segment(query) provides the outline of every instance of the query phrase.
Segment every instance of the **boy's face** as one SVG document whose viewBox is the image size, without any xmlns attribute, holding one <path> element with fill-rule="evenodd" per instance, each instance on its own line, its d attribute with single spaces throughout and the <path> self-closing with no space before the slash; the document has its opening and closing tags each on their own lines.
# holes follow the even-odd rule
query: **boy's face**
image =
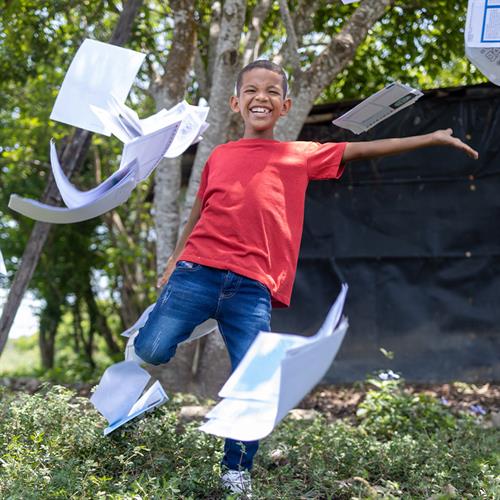
<svg viewBox="0 0 500 500">
<path fill-rule="evenodd" d="M 242 82 L 239 96 L 232 96 L 230 101 L 231 109 L 235 112 L 239 112 L 244 120 L 245 128 L 244 138 L 261 138 L 272 139 L 274 126 L 278 119 L 288 113 L 292 101 L 283 95 L 282 76 L 274 72 L 264 68 L 255 68 L 242 74 Z"/>
</svg>

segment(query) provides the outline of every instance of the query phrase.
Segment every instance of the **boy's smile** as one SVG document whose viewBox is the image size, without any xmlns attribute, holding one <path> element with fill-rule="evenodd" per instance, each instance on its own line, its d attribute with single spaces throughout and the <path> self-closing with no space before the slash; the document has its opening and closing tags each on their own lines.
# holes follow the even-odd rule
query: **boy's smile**
<svg viewBox="0 0 500 500">
<path fill-rule="evenodd" d="M 263 68 L 255 68 L 243 74 L 239 96 L 232 96 L 230 104 L 233 111 L 241 114 L 245 125 L 244 138 L 252 138 L 273 139 L 274 126 L 279 118 L 287 114 L 292 102 L 284 96 L 282 76 L 270 70 Z"/>
</svg>

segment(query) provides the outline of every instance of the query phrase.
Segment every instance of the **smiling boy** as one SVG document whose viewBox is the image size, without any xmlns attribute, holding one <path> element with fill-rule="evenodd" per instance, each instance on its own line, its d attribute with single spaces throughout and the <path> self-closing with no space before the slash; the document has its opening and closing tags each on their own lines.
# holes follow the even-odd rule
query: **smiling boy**
<svg viewBox="0 0 500 500">
<path fill-rule="evenodd" d="M 340 178 L 346 162 L 401 153 L 428 146 L 448 146 L 457 148 L 475 159 L 478 153 L 454 136 L 449 128 L 420 136 L 355 143 L 280 142 L 274 139 L 274 127 L 278 120 L 289 112 L 292 102 L 288 97 L 287 78 L 282 68 L 268 61 L 258 60 L 243 68 L 238 77 L 235 94 L 230 101 L 231 109 L 243 117 L 244 134 L 242 139 L 216 147 L 205 165 L 196 199 L 186 226 L 158 284 L 165 286 L 154 310 L 135 340 L 135 350 L 142 359 L 153 364 L 166 363 L 175 353 L 177 344 L 189 336 L 194 327 L 210 317 L 216 319 L 228 350 L 233 371 L 241 360 L 259 331 L 270 331 L 271 306 L 284 307 L 289 305 L 295 275 L 302 232 L 306 188 L 310 180 Z M 226 438 L 223 462 L 223 484 L 233 492 L 250 492 L 249 474 L 258 445 L 257 441 L 241 443 Z"/>
</svg>

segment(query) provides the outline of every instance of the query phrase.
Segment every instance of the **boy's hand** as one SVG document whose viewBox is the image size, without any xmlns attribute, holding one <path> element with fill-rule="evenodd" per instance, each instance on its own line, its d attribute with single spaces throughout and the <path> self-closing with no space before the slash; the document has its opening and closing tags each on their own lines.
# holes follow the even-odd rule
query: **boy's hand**
<svg viewBox="0 0 500 500">
<path fill-rule="evenodd" d="M 476 151 L 456 137 L 453 137 L 453 130 L 450 128 L 443 130 L 437 130 L 431 134 L 432 138 L 433 144 L 437 146 L 449 146 L 454 147 L 466 153 L 470 157 L 474 159 L 478 159 L 479 155 L 477 151 Z"/>
<path fill-rule="evenodd" d="M 160 288 L 165 285 L 168 281 L 171 275 L 175 269 L 176 260 L 171 257 L 167 260 L 167 263 L 166 268 L 162 276 L 158 279 L 157 284 L 157 288 Z"/>
</svg>

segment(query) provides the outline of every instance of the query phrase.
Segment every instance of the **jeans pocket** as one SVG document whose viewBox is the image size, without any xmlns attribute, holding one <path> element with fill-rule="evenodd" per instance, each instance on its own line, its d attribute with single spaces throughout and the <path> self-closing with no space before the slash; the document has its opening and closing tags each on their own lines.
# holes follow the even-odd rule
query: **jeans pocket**
<svg viewBox="0 0 500 500">
<path fill-rule="evenodd" d="M 203 266 L 200 264 L 195 263 L 188 261 L 180 260 L 182 261 L 177 261 L 176 266 L 176 270 L 189 271 L 196 271 L 200 270 Z"/>
</svg>

